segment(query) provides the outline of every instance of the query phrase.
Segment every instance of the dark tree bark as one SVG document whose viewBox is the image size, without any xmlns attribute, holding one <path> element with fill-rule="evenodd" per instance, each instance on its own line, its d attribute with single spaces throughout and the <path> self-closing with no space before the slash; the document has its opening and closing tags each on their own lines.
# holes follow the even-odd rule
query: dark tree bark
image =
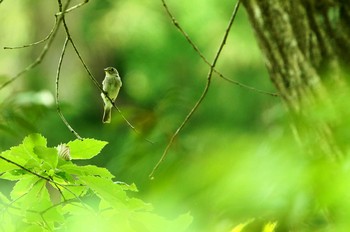
<svg viewBox="0 0 350 232">
<path fill-rule="evenodd" d="M 305 114 L 305 109 L 320 101 L 327 102 L 331 99 L 326 89 L 330 86 L 344 87 L 346 82 L 344 67 L 349 66 L 350 58 L 350 0 L 241 0 L 244 6 L 254 30 L 260 47 L 266 59 L 266 63 L 271 79 L 291 113 L 299 118 Z M 333 137 L 331 127 L 326 121 L 317 125 L 298 125 L 298 132 L 312 131 L 322 144 L 322 152 L 335 158 L 340 158 L 342 154 Z"/>
</svg>

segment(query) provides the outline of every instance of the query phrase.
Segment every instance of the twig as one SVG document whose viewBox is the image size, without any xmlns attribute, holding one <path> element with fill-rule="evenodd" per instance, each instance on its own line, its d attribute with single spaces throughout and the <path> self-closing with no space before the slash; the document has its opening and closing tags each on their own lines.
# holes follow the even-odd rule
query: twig
<svg viewBox="0 0 350 232">
<path fill-rule="evenodd" d="M 62 191 L 56 183 L 53 183 L 59 192 L 65 202 L 66 198 L 63 193 Z M 52 182 L 53 180 L 53 178 L 51 177 Z"/>
<path fill-rule="evenodd" d="M 3 83 L 0 87 L 0 91 L 8 85 L 10 84 L 18 78 L 25 73 L 29 71 L 41 63 L 50 47 L 57 34 L 59 26 L 61 23 L 63 18 L 62 15 L 60 17 L 59 15 L 55 25 L 52 33 L 41 53 L 38 57 L 32 64 L 28 65 L 25 69 L 21 71 L 13 77 L 11 78 L 7 81 Z M 62 8 L 64 12 L 67 9 L 69 4 L 71 0 L 67 0 L 67 1 L 63 8 Z"/>
<path fill-rule="evenodd" d="M 172 136 L 163 153 L 161 157 L 153 169 L 149 176 L 152 180 L 154 177 L 154 173 L 165 158 L 174 140 L 177 136 L 178 134 L 187 123 L 192 116 L 205 98 L 210 87 L 213 71 L 214 73 L 214 68 L 225 44 L 231 28 L 239 8 L 240 1 L 237 1 L 236 5 L 235 6 L 230 19 L 223 38 L 218 50 L 210 67 L 209 71 L 207 75 L 207 81 L 204 89 L 202 93 L 202 94 L 193 107 L 184 120 Z"/>
<path fill-rule="evenodd" d="M 162 0 L 163 6 L 165 8 L 166 12 L 170 18 L 175 27 L 177 28 L 196 52 L 206 64 L 211 68 L 211 64 L 206 58 L 195 43 L 192 40 L 189 36 L 180 25 L 174 16 L 171 12 L 168 6 L 165 1 L 166 0 Z M 214 67 L 213 71 L 217 74 L 223 79 L 227 81 L 240 87 L 246 88 L 246 89 L 263 94 L 269 95 L 275 97 L 280 96 L 276 93 L 272 93 L 254 88 L 254 87 L 249 86 L 233 80 L 227 77 L 226 77 L 222 74 L 216 69 Z"/>
<path fill-rule="evenodd" d="M 22 169 L 23 170 L 24 170 L 40 178 L 41 179 L 42 179 L 52 182 L 52 180 L 50 180 L 50 178 L 43 176 L 32 171 L 17 163 L 4 157 L 0 155 L 0 159 L 2 159 L 9 163 L 10 163 Z"/>
<path fill-rule="evenodd" d="M 89 2 L 89 0 L 85 0 L 85 1 L 78 4 L 72 7 L 71 7 L 63 12 L 62 11 L 57 13 L 56 12 L 56 16 L 58 16 L 62 14 L 62 13 L 66 14 L 84 5 Z"/>
<path fill-rule="evenodd" d="M 134 132 L 138 134 L 141 134 L 126 118 L 123 114 L 121 110 L 116 105 L 111 98 L 107 95 L 91 72 L 87 66 L 81 55 L 74 42 L 70 33 L 63 14 L 63 23 L 66 33 L 67 37 L 69 41 L 72 45 L 74 50 L 82 64 L 87 72 L 90 79 L 100 91 L 100 92 L 104 94 L 111 103 L 115 109 L 119 112 L 123 119 Z M 147 139 L 144 139 L 148 142 L 152 144 L 154 144 L 153 142 Z M 61 0 L 57 0 L 60 2 L 61 2 Z"/>
<path fill-rule="evenodd" d="M 62 50 L 59 61 L 56 76 L 56 106 L 57 112 L 62 120 L 66 126 L 79 140 L 83 140 L 81 136 L 72 128 L 62 113 L 60 108 L 59 97 L 59 80 L 62 64 L 63 58 L 69 41 L 68 37 L 66 37 Z"/>
<path fill-rule="evenodd" d="M 52 205 L 44 210 L 40 211 L 42 212 L 36 212 L 41 214 L 43 215 L 44 214 L 51 209 L 57 207 L 61 205 L 66 204 L 73 202 L 73 203 L 77 200 L 75 199 L 66 199 L 68 200 L 64 200 L 58 203 Z"/>
<path fill-rule="evenodd" d="M 37 45 L 46 41 L 49 39 L 55 30 L 57 26 L 57 16 L 55 19 L 55 23 L 53 27 L 47 36 L 43 39 L 36 42 L 25 45 L 20 46 L 8 47 L 5 46 L 4 49 L 19 49 L 29 47 L 36 45 Z"/>
<path fill-rule="evenodd" d="M 227 81 L 240 87 L 246 88 L 246 89 L 263 94 L 269 95 L 273 97 L 279 97 L 279 94 L 275 93 L 273 93 L 258 89 L 251 86 L 246 85 L 242 83 L 238 82 L 226 77 L 222 74 L 214 69 L 214 72 L 220 76 L 223 79 Z"/>
<path fill-rule="evenodd" d="M 50 226 L 44 217 L 42 217 L 44 216 L 40 214 L 40 216 L 43 222 L 44 222 L 44 226 L 45 225 L 47 230 L 49 231 L 53 231 L 53 228 L 52 230 Z"/>
</svg>

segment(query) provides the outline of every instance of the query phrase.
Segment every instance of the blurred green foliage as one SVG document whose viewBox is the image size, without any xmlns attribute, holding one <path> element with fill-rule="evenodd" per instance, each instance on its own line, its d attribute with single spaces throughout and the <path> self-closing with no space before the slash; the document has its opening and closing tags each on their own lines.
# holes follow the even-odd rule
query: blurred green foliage
<svg viewBox="0 0 350 232">
<path fill-rule="evenodd" d="M 297 143 L 289 126 L 290 120 L 279 99 L 253 92 L 229 83 L 215 76 L 206 99 L 175 141 L 166 159 L 160 167 L 153 182 L 147 176 L 160 157 L 169 139 L 199 97 L 205 85 L 208 68 L 174 26 L 162 7 L 161 1 L 141 0 L 116 1 L 112 0 L 92 1 L 67 15 L 67 22 L 77 46 L 95 77 L 102 83 L 104 67 L 114 66 L 118 69 L 124 83 L 116 103 L 125 115 L 142 134 L 135 134 L 115 111 L 111 125 L 102 125 L 102 100 L 70 46 L 63 62 L 60 93 L 62 112 L 76 131 L 83 137 L 109 141 L 101 155 L 88 162 L 108 168 L 121 182 L 136 183 L 140 191 L 137 196 L 152 203 L 160 214 L 171 217 L 191 211 L 194 220 L 190 231 L 229 231 L 239 224 L 254 219 L 248 226 L 254 232 L 270 221 L 277 221 L 277 231 L 286 231 L 288 227 L 298 231 L 329 231 L 347 228 L 346 216 L 350 209 L 348 199 L 349 176 L 348 159 L 341 164 L 330 163 L 325 158 L 309 156 L 308 150 L 321 145 L 314 141 L 306 148 Z M 0 92 L 0 149 L 5 150 L 18 143 L 29 133 L 40 132 L 53 144 L 75 139 L 59 118 L 52 101 L 55 87 L 55 77 L 59 55 L 64 39 L 63 30 L 58 35 L 47 56 L 40 65 Z M 222 73 L 230 78 L 266 91 L 274 92 L 243 8 L 241 7 L 217 67 Z M 169 1 L 169 6 L 179 22 L 208 59 L 213 59 L 234 6 L 231 1 L 196 1 Z M 20 45 L 43 39 L 54 24 L 54 14 L 57 7 L 55 1 L 4 1 L 0 6 L 1 47 Z M 329 111 L 317 107 L 309 112 L 310 120 L 325 120 L 335 128 L 338 141 L 346 152 L 349 134 L 346 130 L 349 112 L 343 101 L 344 95 L 335 95 L 335 111 Z M 17 50 L 0 50 L 0 83 L 13 76 L 36 59 L 43 45 Z M 145 138 L 155 141 L 153 145 L 146 142 Z"/>
</svg>

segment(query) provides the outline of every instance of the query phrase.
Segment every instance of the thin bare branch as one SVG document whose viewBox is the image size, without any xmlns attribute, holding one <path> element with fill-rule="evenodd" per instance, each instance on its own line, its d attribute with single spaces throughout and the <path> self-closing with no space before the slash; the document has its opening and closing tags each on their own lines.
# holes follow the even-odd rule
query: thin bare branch
<svg viewBox="0 0 350 232">
<path fill-rule="evenodd" d="M 71 7 L 68 9 L 64 11 L 64 14 L 66 14 L 84 5 L 89 2 L 89 0 L 85 0 L 85 1 L 78 4 L 72 7 Z M 56 16 L 62 15 L 63 12 L 58 12 L 57 14 L 56 12 Z"/>
<path fill-rule="evenodd" d="M 211 64 L 206 58 L 195 43 L 192 40 L 186 32 L 181 26 L 171 12 L 165 0 L 162 0 L 162 2 L 163 6 L 166 11 L 167 15 L 169 16 L 171 20 L 174 25 L 186 39 L 188 42 L 196 52 L 206 64 L 207 64 L 210 68 Z M 269 95 L 274 97 L 278 97 L 279 95 L 278 94 L 265 91 L 246 85 L 239 82 L 226 77 L 216 69 L 214 67 L 213 71 L 217 74 L 223 79 L 227 81 L 240 87 L 245 88 L 249 90 L 263 94 Z"/>
<path fill-rule="evenodd" d="M 224 76 L 219 72 L 214 69 L 214 72 L 218 75 L 223 79 L 227 81 L 232 83 L 233 84 L 237 85 L 237 86 L 245 88 L 249 90 L 263 94 L 269 95 L 273 97 L 279 97 L 279 94 L 275 93 L 273 93 L 258 89 L 251 86 L 246 85 L 242 83 L 238 82 Z"/>
<path fill-rule="evenodd" d="M 59 183 L 53 180 L 48 177 L 44 176 L 34 172 L 27 168 L 7 158 L 0 155 L 0 159 L 4 159 L 3 160 L 16 166 L 25 171 L 38 177 L 41 179 L 43 179 L 52 183 L 57 184 L 57 185 L 62 187 L 65 188 L 68 186 L 84 186 L 82 185 L 74 185 L 70 184 L 68 185 Z"/>
<path fill-rule="evenodd" d="M 53 27 L 48 35 L 43 39 L 36 42 L 25 45 L 20 46 L 8 47 L 5 46 L 4 49 L 19 49 L 29 47 L 36 45 L 37 45 L 46 41 L 51 37 L 57 27 L 58 23 L 57 25 L 57 18 L 56 16 L 54 25 Z"/>
<path fill-rule="evenodd" d="M 10 163 L 22 169 L 23 170 L 27 171 L 27 172 L 32 174 L 40 178 L 41 179 L 42 179 L 52 182 L 50 179 L 50 178 L 43 176 L 32 171 L 17 163 L 4 157 L 0 155 L 0 159 L 2 159 L 9 163 Z"/>
<path fill-rule="evenodd" d="M 223 48 L 226 43 L 229 33 L 235 18 L 239 8 L 240 2 L 239 0 L 238 0 L 235 6 L 231 17 L 229 23 L 227 27 L 222 41 L 218 50 L 216 54 L 210 70 L 214 70 L 214 68 L 221 53 Z M 210 79 L 210 76 L 207 78 Z"/>
<path fill-rule="evenodd" d="M 64 204 L 67 204 L 73 202 L 73 203 L 76 202 L 76 199 L 66 199 L 68 200 L 64 200 L 58 203 L 54 204 L 51 206 L 40 212 L 41 216 L 42 215 L 49 211 L 49 210 Z"/>
<path fill-rule="evenodd" d="M 7 81 L 3 83 L 0 87 L 0 91 L 8 85 L 10 84 L 25 73 L 29 71 L 35 67 L 40 64 L 46 55 L 51 45 L 57 34 L 58 30 L 63 18 L 61 14 L 56 20 L 56 24 L 55 25 L 52 33 L 43 49 L 41 53 L 35 61 L 29 65 L 23 70 L 11 78 Z M 63 8 L 62 6 L 63 11 L 65 11 L 68 7 L 68 6 L 71 1 L 72 0 L 67 0 L 67 1 Z"/>
<path fill-rule="evenodd" d="M 63 193 L 59 186 L 57 184 L 53 183 L 55 186 L 57 190 L 58 190 L 64 201 L 66 200 L 66 198 Z M 52 182 L 53 180 L 53 178 L 51 177 Z"/>
<path fill-rule="evenodd" d="M 220 55 L 225 44 L 231 28 L 239 8 L 240 2 L 241 1 L 237 1 L 233 11 L 224 35 L 217 52 L 211 65 L 209 71 L 207 75 L 207 81 L 204 89 L 200 97 L 195 104 L 191 110 L 181 124 L 172 136 L 165 149 L 161 157 L 153 169 L 149 176 L 152 180 L 154 178 L 154 174 L 155 172 L 166 157 L 170 148 L 172 145 L 175 139 L 179 133 L 187 123 L 200 105 L 206 96 L 211 84 L 211 81 L 215 66 Z"/>
<path fill-rule="evenodd" d="M 53 230 L 50 226 L 49 224 L 43 216 L 42 214 L 39 214 L 41 218 L 44 223 L 45 228 L 49 231 L 53 231 Z"/>
<path fill-rule="evenodd" d="M 61 53 L 58 65 L 56 76 L 56 106 L 57 112 L 59 115 L 61 119 L 69 130 L 80 140 L 83 140 L 81 136 L 76 132 L 68 122 L 62 113 L 60 108 L 59 97 L 59 81 L 62 64 L 63 58 L 69 41 L 68 37 L 66 37 Z"/>
</svg>

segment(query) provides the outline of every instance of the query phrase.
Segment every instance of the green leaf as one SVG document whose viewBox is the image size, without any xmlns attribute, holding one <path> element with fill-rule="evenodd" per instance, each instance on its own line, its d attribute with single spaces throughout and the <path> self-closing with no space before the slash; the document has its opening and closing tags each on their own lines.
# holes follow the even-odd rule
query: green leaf
<svg viewBox="0 0 350 232">
<path fill-rule="evenodd" d="M 128 205 L 129 209 L 137 211 L 143 210 L 141 211 L 152 211 L 153 209 L 153 205 L 149 203 L 146 203 L 140 199 L 136 198 L 131 198 L 129 199 L 128 200 Z"/>
<path fill-rule="evenodd" d="M 42 159 L 49 164 L 49 166 L 53 169 L 55 169 L 57 165 L 58 161 L 58 157 L 57 150 L 56 148 L 49 148 L 41 146 L 38 146 L 34 147 L 34 152 L 38 157 Z"/>
<path fill-rule="evenodd" d="M 30 160 L 32 161 L 30 162 L 35 163 L 34 167 L 39 165 L 39 161 L 37 156 L 34 152 L 34 147 L 39 146 L 47 147 L 46 146 L 47 143 L 45 138 L 39 134 L 32 134 L 24 138 L 23 142 L 19 145 L 11 148 L 10 151 L 11 151 L 7 156 L 6 158 L 10 159 L 10 160 L 19 164 L 23 166 Z"/>
<path fill-rule="evenodd" d="M 79 166 L 76 165 L 72 163 L 68 163 L 59 167 L 60 169 L 61 170 L 66 172 L 70 174 L 74 174 L 80 176 L 99 176 L 104 178 L 111 179 L 114 177 L 107 169 L 98 167 L 93 165 Z"/>
<path fill-rule="evenodd" d="M 85 186 L 68 186 L 70 187 L 62 188 L 61 189 L 62 195 L 64 196 L 66 200 L 75 199 L 77 199 L 86 195 L 89 189 Z"/>
<path fill-rule="evenodd" d="M 15 181 L 23 179 L 21 178 L 26 178 L 28 176 L 32 176 L 32 174 L 30 174 L 26 171 L 22 169 L 16 169 L 6 172 L 0 176 L 1 179 L 7 179 L 5 180 Z"/>
<path fill-rule="evenodd" d="M 29 192 L 33 187 L 40 179 L 38 177 L 31 175 L 18 181 L 13 188 L 10 195 L 12 200 L 16 200 L 18 198 L 23 196 Z"/>
<path fill-rule="evenodd" d="M 30 232 L 34 232 L 43 231 L 43 228 L 39 225 L 32 224 L 28 225 L 24 225 L 22 228 L 20 228 L 21 231 Z"/>
<path fill-rule="evenodd" d="M 68 183 L 74 184 L 76 179 L 74 176 L 66 172 L 59 169 L 56 169 L 55 171 L 55 175 L 53 176 L 54 180 L 58 182 L 63 182 L 61 181 Z"/>
<path fill-rule="evenodd" d="M 43 218 L 44 217 L 46 221 L 51 222 L 55 222 L 64 223 L 64 217 L 61 210 L 62 206 L 56 206 L 49 209 L 50 210 L 45 211 L 45 214 L 43 214 Z"/>
<path fill-rule="evenodd" d="M 45 176 L 49 174 L 56 183 L 68 184 L 62 188 L 37 176 L 25 170 L 0 158 L 0 178 L 8 179 L 17 181 L 8 198 L 0 192 L 0 203 L 8 205 L 10 201 L 12 205 L 1 215 L 3 219 L 7 217 L 6 223 L 0 223 L 0 230 L 11 231 L 41 231 L 45 227 L 51 229 L 66 229 L 90 231 L 96 230 L 103 231 L 115 231 L 115 227 L 120 231 L 183 231 L 188 225 L 192 219 L 189 215 L 182 216 L 175 220 L 168 220 L 151 212 L 152 206 L 139 199 L 127 197 L 126 191 L 138 191 L 134 184 L 128 185 L 122 182 L 113 182 L 114 176 L 106 169 L 91 165 L 81 166 L 59 159 L 57 148 L 47 148 L 46 139 L 40 135 L 34 134 L 26 137 L 21 144 L 1 153 L 2 156 L 34 172 Z M 97 155 L 108 142 L 91 139 L 84 139 L 83 141 L 77 140 L 68 143 L 71 159 L 89 159 Z M 95 208 L 98 204 L 99 209 Z"/>
<path fill-rule="evenodd" d="M 5 203 L 3 204 L 7 204 L 11 202 L 10 201 L 4 194 L 0 192 L 0 202 Z"/>
<path fill-rule="evenodd" d="M 17 200 L 14 205 L 22 209 L 30 209 L 31 212 L 39 212 L 47 209 L 52 205 L 48 191 L 46 187 L 46 181 L 36 178 L 37 179 L 27 180 L 22 184 L 15 184 L 16 191 L 11 192 L 11 197 L 15 196 Z M 34 215 L 32 219 L 35 220 L 41 220 L 38 218 Z M 20 183 L 21 181 L 17 182 Z"/>
<path fill-rule="evenodd" d="M 117 181 L 113 183 L 119 184 L 122 188 L 124 190 L 132 191 L 134 192 L 138 192 L 137 186 L 134 184 L 136 183 L 128 184 L 124 182 Z"/>
<path fill-rule="evenodd" d="M 0 158 L 0 173 L 2 173 L 10 171 L 16 169 L 18 169 L 18 166 L 15 165 L 10 163 L 5 160 Z M 9 155 L 10 157 L 10 151 L 5 151 L 1 153 L 0 156 L 7 158 Z"/>
<path fill-rule="evenodd" d="M 62 195 L 61 197 L 61 193 L 60 191 L 56 185 L 52 185 L 52 183 L 48 182 L 47 181 L 45 186 L 48 192 L 50 199 L 53 204 L 57 204 L 60 203 L 61 199 Z"/>
<path fill-rule="evenodd" d="M 27 155 L 28 157 L 32 157 L 34 152 L 33 151 L 34 147 L 39 146 L 47 147 L 46 146 L 47 143 L 45 138 L 39 134 L 32 134 L 24 138 L 23 142 L 19 146 L 11 148 L 11 152 L 12 151 L 14 155 Z"/>
<path fill-rule="evenodd" d="M 46 138 L 41 135 L 36 133 L 37 134 L 31 134 L 24 138 L 23 143 L 22 143 L 28 150 L 32 149 L 36 146 L 42 146 L 46 147 L 47 146 L 47 142 Z"/>
<path fill-rule="evenodd" d="M 113 181 L 107 179 L 95 177 L 93 176 L 82 176 L 78 178 L 81 180 L 89 187 L 100 197 L 106 201 L 112 206 L 116 209 L 121 210 L 126 210 L 127 201 L 129 200 L 125 192 L 122 188 L 122 187 L 117 184 L 113 183 Z"/>
<path fill-rule="evenodd" d="M 107 143 L 108 142 L 92 139 L 86 139 L 80 140 L 76 139 L 76 140 L 70 142 L 66 145 L 70 147 L 70 155 L 72 159 L 90 159 L 95 156 L 98 155 L 103 148 Z"/>
</svg>

